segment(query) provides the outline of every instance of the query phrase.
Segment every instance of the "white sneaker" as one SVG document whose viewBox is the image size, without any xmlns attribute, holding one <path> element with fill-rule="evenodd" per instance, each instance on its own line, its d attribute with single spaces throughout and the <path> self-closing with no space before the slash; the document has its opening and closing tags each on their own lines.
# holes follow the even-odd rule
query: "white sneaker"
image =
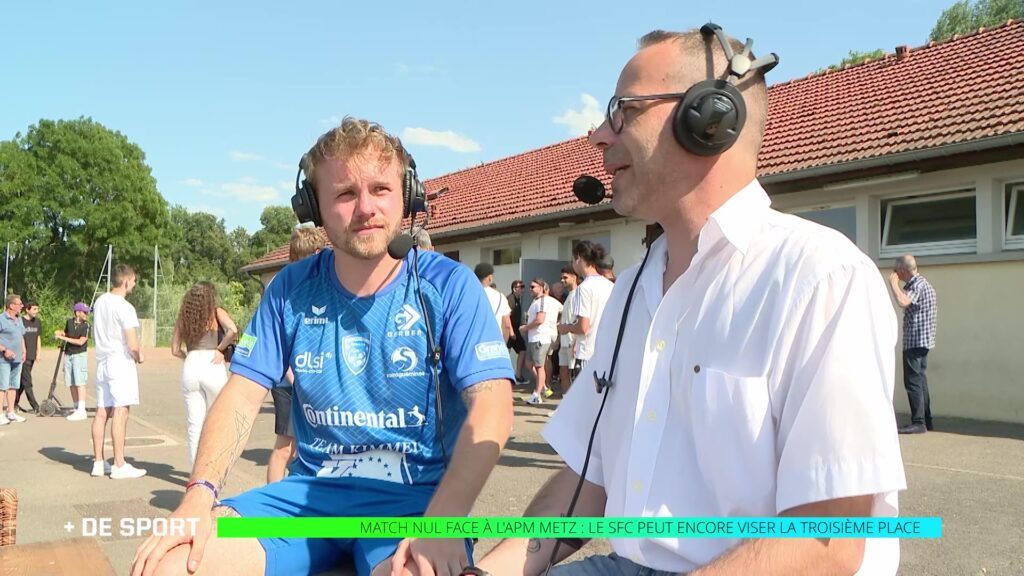
<svg viewBox="0 0 1024 576">
<path fill-rule="evenodd" d="M 542 398 L 538 394 L 534 393 L 529 398 L 524 401 L 527 403 L 533 405 L 543 404 L 544 402 Z"/>
<path fill-rule="evenodd" d="M 0 426 L 4 426 L 8 424 L 9 424 L 9 422 L 6 416 L 7 415 L 0 414 Z"/>
<path fill-rule="evenodd" d="M 65 418 L 69 421 L 80 421 L 85 420 L 89 417 L 83 408 L 82 410 L 76 410 Z"/>
<path fill-rule="evenodd" d="M 91 472 L 91 476 L 98 477 L 106 475 L 111 473 L 112 467 L 110 463 L 106 461 L 100 462 L 94 461 L 93 467 Z"/>
<path fill-rule="evenodd" d="M 147 471 L 144 469 L 137 468 L 126 462 L 124 466 L 111 466 L 110 477 L 112 479 L 125 479 L 138 478 L 146 475 Z"/>
<path fill-rule="evenodd" d="M 11 422 L 24 422 L 27 420 L 26 419 L 14 413 L 7 413 L 6 418 Z"/>
</svg>

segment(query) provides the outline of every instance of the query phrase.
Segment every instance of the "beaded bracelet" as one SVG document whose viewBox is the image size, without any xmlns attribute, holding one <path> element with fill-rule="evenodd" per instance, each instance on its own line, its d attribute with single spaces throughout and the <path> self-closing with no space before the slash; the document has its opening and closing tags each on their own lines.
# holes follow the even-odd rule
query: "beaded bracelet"
<svg viewBox="0 0 1024 576">
<path fill-rule="evenodd" d="M 196 486 L 202 486 L 208 489 L 213 493 L 215 501 L 219 503 L 219 494 L 217 489 L 214 484 L 206 480 L 199 479 L 190 482 L 186 485 L 185 492 Z"/>
</svg>

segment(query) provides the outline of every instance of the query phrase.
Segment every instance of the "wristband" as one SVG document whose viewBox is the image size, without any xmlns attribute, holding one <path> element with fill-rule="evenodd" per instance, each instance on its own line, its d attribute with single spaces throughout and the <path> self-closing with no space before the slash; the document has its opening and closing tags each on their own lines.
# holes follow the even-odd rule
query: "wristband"
<svg viewBox="0 0 1024 576">
<path fill-rule="evenodd" d="M 206 480 L 199 479 L 189 482 L 186 486 L 185 491 L 188 492 L 192 488 L 196 486 L 202 486 L 206 488 L 212 492 L 214 496 L 215 502 L 219 504 L 219 494 L 217 489 L 214 484 Z"/>
</svg>

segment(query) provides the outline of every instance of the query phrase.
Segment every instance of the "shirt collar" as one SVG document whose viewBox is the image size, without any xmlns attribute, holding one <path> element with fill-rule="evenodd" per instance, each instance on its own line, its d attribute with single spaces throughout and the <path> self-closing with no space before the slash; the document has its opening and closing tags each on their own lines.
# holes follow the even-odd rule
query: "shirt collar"
<svg viewBox="0 0 1024 576">
<path fill-rule="evenodd" d="M 710 215 L 708 222 L 701 231 L 698 240 L 698 253 L 702 252 L 717 242 L 720 238 L 724 238 L 741 253 L 745 253 L 753 236 L 759 228 L 757 224 L 763 219 L 763 213 L 771 204 L 770 198 L 755 178 Z"/>
</svg>

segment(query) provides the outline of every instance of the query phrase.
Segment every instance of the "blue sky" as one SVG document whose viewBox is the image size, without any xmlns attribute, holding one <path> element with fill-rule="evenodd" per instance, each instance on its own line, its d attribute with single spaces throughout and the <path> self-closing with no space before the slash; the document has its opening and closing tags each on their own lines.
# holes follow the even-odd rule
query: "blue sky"
<svg viewBox="0 0 1024 576">
<path fill-rule="evenodd" d="M 401 136 L 414 155 L 423 177 L 433 177 L 584 134 L 591 122 L 599 122 L 622 66 L 634 52 L 636 39 L 653 28 L 689 29 L 711 19 L 735 37 L 754 37 L 754 53 L 777 52 L 782 62 L 769 76 L 770 84 L 801 77 L 842 59 L 848 51 L 923 45 L 937 17 L 953 0 L 863 0 L 843 3 L 796 1 L 778 2 L 642 2 L 531 1 L 508 3 L 466 2 L 221 1 L 201 2 L 95 2 L 36 0 L 4 2 L 0 9 L 0 30 L 6 56 L 0 87 L 0 139 L 8 139 L 41 119 L 89 117 L 123 133 L 142 148 L 167 201 L 222 216 L 230 229 L 240 225 L 255 232 L 263 206 L 289 203 L 298 159 L 317 136 L 346 114 L 374 119 Z"/>
</svg>

